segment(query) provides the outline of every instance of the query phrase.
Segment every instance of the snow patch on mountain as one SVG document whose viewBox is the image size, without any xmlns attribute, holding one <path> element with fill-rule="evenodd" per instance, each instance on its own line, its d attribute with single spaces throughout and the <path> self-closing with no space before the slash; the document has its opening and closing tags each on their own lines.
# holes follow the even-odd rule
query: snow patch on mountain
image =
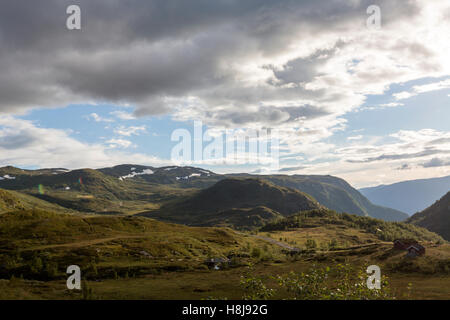
<svg viewBox="0 0 450 320">
<path fill-rule="evenodd" d="M 145 169 L 141 172 L 134 172 L 134 171 L 130 174 L 123 176 L 119 177 L 119 180 L 123 181 L 123 180 L 128 178 L 132 178 L 136 176 L 145 175 L 150 175 L 154 173 L 153 170 L 149 169 Z"/>
<path fill-rule="evenodd" d="M 2 176 L 4 177 L 0 177 L 0 180 L 13 180 L 17 178 L 12 176 L 6 175 Z"/>
<path fill-rule="evenodd" d="M 193 177 L 199 177 L 202 175 L 199 173 L 192 173 L 191 175 L 183 177 L 176 177 L 176 180 L 186 180 Z"/>
</svg>

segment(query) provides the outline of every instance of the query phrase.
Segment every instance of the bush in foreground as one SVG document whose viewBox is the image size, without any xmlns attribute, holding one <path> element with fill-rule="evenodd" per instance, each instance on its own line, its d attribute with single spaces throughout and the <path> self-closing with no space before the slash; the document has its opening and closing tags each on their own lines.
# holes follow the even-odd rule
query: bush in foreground
<svg viewBox="0 0 450 320">
<path fill-rule="evenodd" d="M 396 298 L 391 291 L 388 280 L 385 276 L 381 280 L 381 289 L 369 289 L 366 283 L 367 275 L 363 270 L 357 271 L 350 265 L 339 264 L 333 270 L 329 267 L 323 268 L 312 268 L 306 272 L 298 273 L 292 272 L 287 275 L 272 277 L 270 278 L 276 281 L 280 289 L 284 289 L 288 294 L 287 299 L 302 300 L 391 300 Z M 241 286 L 245 292 L 243 299 L 250 300 L 262 300 L 271 298 L 275 294 L 275 290 L 268 287 L 266 283 L 267 278 L 253 276 L 251 266 L 241 278 Z"/>
</svg>

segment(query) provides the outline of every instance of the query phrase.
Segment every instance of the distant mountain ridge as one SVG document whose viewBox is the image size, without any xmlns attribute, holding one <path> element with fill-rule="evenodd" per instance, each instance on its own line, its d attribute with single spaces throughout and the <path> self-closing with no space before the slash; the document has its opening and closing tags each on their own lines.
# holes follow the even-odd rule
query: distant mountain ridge
<svg viewBox="0 0 450 320">
<path fill-rule="evenodd" d="M 0 181 L 0 188 L 19 191 L 68 208 L 86 212 L 108 213 L 137 213 L 141 210 L 145 211 L 195 191 L 205 189 L 224 179 L 235 178 L 246 178 L 263 179 L 277 186 L 291 188 L 310 195 L 325 207 L 340 212 L 372 217 L 389 221 L 401 221 L 406 219 L 408 215 L 397 210 L 375 205 L 344 180 L 333 176 L 315 175 L 259 175 L 243 174 L 221 175 L 202 168 L 170 166 L 160 168 L 130 164 L 125 164 L 107 168 L 67 170 L 62 168 L 33 170 L 24 170 L 12 167 L 0 168 L 0 177 L 8 176 Z"/>
<path fill-rule="evenodd" d="M 278 185 L 296 189 L 311 195 L 321 204 L 330 209 L 341 213 L 345 212 L 362 216 L 367 216 L 388 221 L 403 221 L 409 216 L 401 211 L 373 204 L 357 190 L 344 180 L 340 178 L 328 175 L 294 175 L 290 176 L 278 175 L 272 175 L 270 176 L 259 176 Z"/>
<path fill-rule="evenodd" d="M 359 189 L 359 191 L 373 203 L 402 211 L 407 213 L 410 215 L 423 210 L 430 206 L 444 195 L 450 190 L 450 176 L 445 177 L 404 181 L 388 185 L 384 185 L 373 187 Z"/>
<path fill-rule="evenodd" d="M 446 240 L 450 241 L 450 191 L 438 201 L 437 201 L 431 206 L 423 211 L 415 214 L 410 218 L 406 221 L 408 222 L 425 228 L 442 236 Z"/>
</svg>

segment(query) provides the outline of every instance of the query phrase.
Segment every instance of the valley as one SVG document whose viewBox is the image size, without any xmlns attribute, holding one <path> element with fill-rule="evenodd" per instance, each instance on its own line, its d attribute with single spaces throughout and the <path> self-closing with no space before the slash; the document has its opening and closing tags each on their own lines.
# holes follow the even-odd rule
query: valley
<svg viewBox="0 0 450 320">
<path fill-rule="evenodd" d="M 242 282 L 264 283 L 270 299 L 292 299 L 292 292 L 273 280 L 278 277 L 330 269 L 329 290 L 334 293 L 336 283 L 340 283 L 339 268 L 351 268 L 350 278 L 357 283 L 359 275 L 369 265 L 377 264 L 389 279 L 389 294 L 376 296 L 369 292 L 352 293 L 352 298 L 383 299 L 447 299 L 450 295 L 450 244 L 438 234 L 426 229 L 419 223 L 396 222 L 399 213 L 386 207 L 383 214 L 393 213 L 393 217 L 383 220 L 370 215 L 376 207 L 343 180 L 328 176 L 279 176 L 219 175 L 206 170 L 190 167 L 171 167 L 157 168 L 133 165 L 123 165 L 99 170 L 86 169 L 69 171 L 61 169 L 25 170 L 9 167 L 0 169 L 0 174 L 15 178 L 0 180 L 0 299 L 240 299 L 253 294 Z M 406 251 L 394 249 L 392 242 L 397 239 L 414 239 L 426 248 L 426 254 L 415 258 L 406 257 Z M 68 290 L 65 284 L 67 278 L 66 269 L 69 265 L 78 265 L 82 273 L 82 290 Z M 355 208 L 349 212 L 329 208 L 330 200 L 338 208 Z M 325 300 L 325 295 L 314 296 Z M 439 219 L 448 217 L 444 212 Z"/>
</svg>

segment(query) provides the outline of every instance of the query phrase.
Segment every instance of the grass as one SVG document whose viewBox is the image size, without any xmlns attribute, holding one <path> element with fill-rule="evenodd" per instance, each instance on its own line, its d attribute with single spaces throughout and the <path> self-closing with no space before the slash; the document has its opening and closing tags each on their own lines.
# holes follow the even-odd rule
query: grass
<svg viewBox="0 0 450 320">
<path fill-rule="evenodd" d="M 331 210 L 325 209 L 319 210 L 314 210 L 304 211 L 294 215 L 269 223 L 260 229 L 262 231 L 278 231 L 298 229 L 306 230 L 321 226 L 324 227 L 333 227 L 340 226 L 344 229 L 353 229 L 370 234 L 382 241 L 392 241 L 401 238 L 411 238 L 423 241 L 446 242 L 443 238 L 438 235 L 423 228 L 415 226 L 410 224 L 398 222 L 389 222 L 367 217 L 362 217 L 345 213 L 341 214 Z"/>
<path fill-rule="evenodd" d="M 392 243 L 381 240 L 379 234 L 371 232 L 371 219 L 359 217 L 342 218 L 345 222 L 338 224 L 331 215 L 305 214 L 300 227 L 294 228 L 290 223 L 286 229 L 286 222 L 299 222 L 295 220 L 280 220 L 283 228 L 259 233 L 243 233 L 221 227 L 190 227 L 133 216 L 91 215 L 70 215 L 37 210 L 19 210 L 0 215 L 0 254 L 2 267 L 0 274 L 0 299 L 83 299 L 83 293 L 66 290 L 66 267 L 75 264 L 80 266 L 85 287 L 92 290 L 92 299 L 201 299 L 216 298 L 241 299 L 244 293 L 239 281 L 249 264 L 253 264 L 256 275 L 266 277 L 270 286 L 277 287 L 268 277 L 309 270 L 312 266 L 328 267 L 341 263 L 348 263 L 357 268 L 363 269 L 372 264 L 380 265 L 383 274 L 388 276 L 399 298 L 422 299 L 447 299 L 450 295 L 449 289 L 450 245 L 423 242 L 427 250 L 426 256 L 413 259 L 405 258 L 405 252 L 392 250 Z M 306 250 L 297 254 L 292 254 L 276 244 L 257 237 L 259 235 L 304 248 L 306 241 L 315 239 L 318 247 L 314 250 Z M 213 257 L 229 257 L 232 261 L 231 265 L 218 271 L 208 269 L 204 261 Z M 287 293 L 280 289 L 272 298 L 277 299 L 287 298 Z M 334 238 L 338 245 L 321 250 L 322 243 L 329 244 Z M 406 290 L 410 282 L 414 285 L 412 290 Z"/>
<path fill-rule="evenodd" d="M 252 247 L 260 247 L 265 256 L 280 253 L 280 249 L 261 240 L 238 233 L 226 228 L 196 228 L 162 222 L 140 217 L 106 216 L 75 216 L 37 211 L 18 211 L 0 215 L 0 250 L 5 266 L 0 273 L 0 277 L 22 276 L 26 279 L 49 280 L 64 277 L 65 269 L 68 265 L 76 264 L 86 271 L 86 276 L 95 279 L 106 279 L 115 274 L 122 275 L 139 275 L 157 273 L 168 271 L 205 269 L 204 260 L 213 257 L 230 257 L 237 256 L 244 263 L 252 259 L 250 255 Z"/>
<path fill-rule="evenodd" d="M 214 298 L 241 299 L 244 293 L 239 284 L 241 277 L 245 271 L 244 267 L 220 271 L 202 270 L 198 271 L 170 272 L 133 278 L 107 279 L 99 281 L 87 281 L 87 285 L 93 290 L 94 298 L 101 299 L 203 299 Z M 393 290 L 398 299 L 447 299 L 450 295 L 450 277 L 442 275 L 425 276 L 414 274 L 399 274 L 386 271 L 382 268 L 382 274 L 388 276 Z M 45 282 L 15 279 L 13 286 L 9 280 L 0 280 L 0 298 L 57 299 L 82 299 L 82 292 L 71 292 L 65 288 L 65 281 L 61 280 Z M 311 266 L 311 262 L 299 261 L 278 263 L 262 263 L 255 265 L 255 275 L 265 277 L 286 274 L 292 271 L 299 272 L 308 270 Z M 288 296 L 286 292 L 279 290 L 272 299 L 282 299 Z M 329 262 L 323 263 L 316 262 L 316 266 L 329 265 Z M 270 287 L 277 288 L 276 284 L 269 281 Z M 412 289 L 408 291 L 408 284 L 412 283 Z"/>
</svg>

